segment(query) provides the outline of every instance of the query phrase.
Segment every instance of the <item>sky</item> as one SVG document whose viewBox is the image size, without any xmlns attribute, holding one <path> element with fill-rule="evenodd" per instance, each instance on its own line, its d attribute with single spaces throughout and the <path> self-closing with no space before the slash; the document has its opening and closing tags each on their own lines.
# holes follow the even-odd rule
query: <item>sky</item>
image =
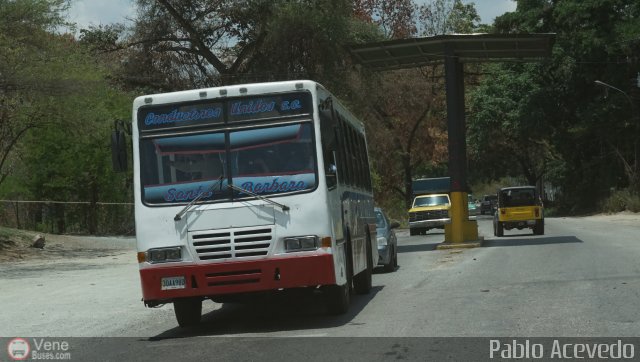
<svg viewBox="0 0 640 362">
<path fill-rule="evenodd" d="M 78 28 L 85 28 L 91 25 L 104 25 L 119 22 L 126 22 L 126 18 L 133 18 L 135 14 L 134 0 L 72 0 L 72 6 L 69 12 L 69 20 L 78 24 Z M 516 7 L 516 0 L 463 0 L 464 3 L 474 2 L 482 23 L 492 23 L 495 17 L 509 11 L 514 11 Z M 418 3 L 422 3 L 427 2 L 424 0 L 419 0 Z"/>
</svg>

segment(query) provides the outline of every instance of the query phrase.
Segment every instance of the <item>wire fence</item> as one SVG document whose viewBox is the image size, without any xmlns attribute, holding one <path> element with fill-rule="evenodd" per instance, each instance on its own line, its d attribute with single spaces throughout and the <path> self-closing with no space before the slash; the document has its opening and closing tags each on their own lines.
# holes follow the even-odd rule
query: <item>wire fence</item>
<svg viewBox="0 0 640 362">
<path fill-rule="evenodd" d="M 135 226 L 134 221 L 134 210 L 133 203 L 87 202 L 39 201 L 9 200 L 0 200 L 0 225 L 12 228 L 23 229 L 58 234 L 71 234 L 114 235 L 133 235 Z"/>
</svg>

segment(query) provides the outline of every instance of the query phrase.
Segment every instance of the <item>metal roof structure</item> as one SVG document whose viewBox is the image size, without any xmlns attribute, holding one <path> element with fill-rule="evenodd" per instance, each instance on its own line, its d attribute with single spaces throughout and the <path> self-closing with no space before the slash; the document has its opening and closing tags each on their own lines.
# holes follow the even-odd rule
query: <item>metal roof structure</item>
<svg viewBox="0 0 640 362">
<path fill-rule="evenodd" d="M 553 44 L 555 40 L 555 34 L 460 34 L 396 40 L 354 45 L 348 47 L 356 62 L 374 71 L 412 68 L 444 62 L 446 87 L 450 190 L 452 196 L 451 211 L 451 225 L 445 228 L 445 244 L 460 243 L 472 241 L 474 246 L 478 245 L 478 230 L 476 221 L 468 219 L 466 161 L 466 135 L 464 96 L 464 63 L 477 62 L 532 61 L 550 57 Z"/>
<path fill-rule="evenodd" d="M 418 67 L 442 62 L 446 56 L 455 56 L 459 62 L 523 61 L 529 61 L 550 56 L 552 47 L 555 40 L 555 34 L 472 34 L 446 35 L 385 41 L 381 42 L 352 45 L 348 48 L 356 61 L 364 66 L 373 70 L 388 70 Z"/>
</svg>

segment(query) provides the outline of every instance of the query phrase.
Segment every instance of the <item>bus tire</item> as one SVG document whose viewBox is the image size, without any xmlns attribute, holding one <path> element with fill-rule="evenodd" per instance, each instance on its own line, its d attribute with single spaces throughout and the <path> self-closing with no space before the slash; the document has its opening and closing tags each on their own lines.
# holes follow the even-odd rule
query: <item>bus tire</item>
<svg viewBox="0 0 640 362">
<path fill-rule="evenodd" d="M 179 326 L 183 328 L 197 325 L 200 322 L 202 310 L 202 299 L 198 297 L 196 298 L 186 298 L 178 299 L 173 302 L 175 315 Z"/>
<path fill-rule="evenodd" d="M 346 262 L 345 271 L 347 278 L 345 285 L 330 285 L 325 287 L 324 293 L 327 309 L 330 314 L 338 315 L 346 313 L 348 311 L 350 303 L 351 286 L 352 282 L 351 273 L 348 269 L 350 267 L 350 263 Z M 347 248 L 345 243 L 344 251 L 345 261 L 347 261 L 347 257 L 351 255 L 347 253 Z"/>
<path fill-rule="evenodd" d="M 370 237 L 367 233 L 367 236 L 365 240 L 366 244 L 366 251 L 367 265 L 366 269 L 358 274 L 354 278 L 354 287 L 355 291 L 359 294 L 368 294 L 372 287 L 372 275 L 373 271 L 372 250 L 370 239 Z"/>
</svg>

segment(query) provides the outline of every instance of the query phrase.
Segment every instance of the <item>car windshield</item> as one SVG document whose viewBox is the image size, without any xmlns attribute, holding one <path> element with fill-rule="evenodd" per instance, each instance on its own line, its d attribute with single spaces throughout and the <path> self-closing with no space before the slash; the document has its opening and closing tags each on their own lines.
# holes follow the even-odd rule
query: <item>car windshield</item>
<svg viewBox="0 0 640 362">
<path fill-rule="evenodd" d="M 276 126 L 189 135 L 147 138 L 141 140 L 140 150 L 141 164 L 141 178 L 143 189 L 143 200 L 147 203 L 155 204 L 189 202 L 203 192 L 202 201 L 212 200 L 216 201 L 245 196 L 237 190 L 230 191 L 226 186 L 229 181 L 228 172 L 234 185 L 245 190 L 265 196 L 289 192 L 297 192 L 314 189 L 317 183 L 316 164 L 311 123 L 306 122 L 281 126 Z"/>
<path fill-rule="evenodd" d="M 445 195 L 433 195 L 435 196 L 430 196 L 420 197 L 416 198 L 414 202 L 414 207 L 430 206 L 444 205 L 448 205 L 449 203 L 449 198 Z"/>
</svg>

